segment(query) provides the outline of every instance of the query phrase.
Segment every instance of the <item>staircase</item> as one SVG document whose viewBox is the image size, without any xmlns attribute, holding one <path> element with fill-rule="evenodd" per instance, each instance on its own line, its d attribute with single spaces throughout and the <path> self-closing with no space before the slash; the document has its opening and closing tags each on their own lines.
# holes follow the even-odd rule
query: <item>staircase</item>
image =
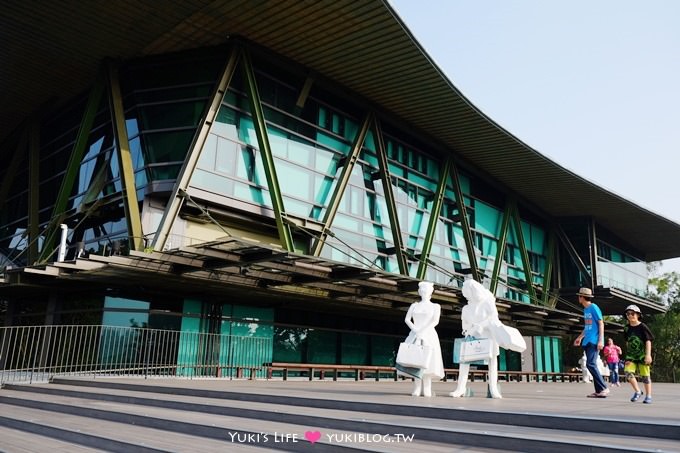
<svg viewBox="0 0 680 453">
<path fill-rule="evenodd" d="M 6 384 L 0 391 L 0 436 L 3 452 L 101 451 L 124 452 L 200 452 L 253 451 L 337 452 L 364 451 L 403 452 L 499 451 L 550 452 L 680 451 L 680 427 L 676 421 L 623 421 L 611 418 L 590 418 L 465 408 L 475 400 L 437 397 L 430 400 L 403 397 L 410 383 L 315 383 L 251 382 L 230 392 L 232 381 L 202 380 L 189 381 L 165 380 L 99 379 L 94 380 L 58 378 L 47 384 Z M 385 391 L 391 391 L 400 398 L 383 398 Z M 500 405 L 507 400 L 476 400 Z M 542 384 L 547 386 L 568 386 L 573 384 Z M 648 409 L 639 405 L 633 409 Z"/>
</svg>

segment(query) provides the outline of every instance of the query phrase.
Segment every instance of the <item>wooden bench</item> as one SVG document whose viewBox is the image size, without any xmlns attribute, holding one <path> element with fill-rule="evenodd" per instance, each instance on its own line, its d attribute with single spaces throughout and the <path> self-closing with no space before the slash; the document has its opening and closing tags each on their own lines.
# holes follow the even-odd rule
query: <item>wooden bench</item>
<svg viewBox="0 0 680 453">
<path fill-rule="evenodd" d="M 479 380 L 486 382 L 488 377 L 488 373 L 486 370 L 482 370 L 470 369 L 468 375 L 468 381 L 473 382 Z M 444 371 L 444 377 L 442 380 L 445 382 L 451 379 L 457 381 L 459 373 L 459 370 L 455 368 L 446 368 Z M 501 371 L 498 375 L 500 376 Z"/>
<path fill-rule="evenodd" d="M 398 380 L 396 369 L 390 366 L 360 365 L 330 364 L 281 363 L 280 361 L 263 365 L 267 368 L 267 378 L 272 379 L 274 371 L 281 371 L 283 380 L 287 380 L 290 371 L 299 371 L 307 374 L 310 381 L 312 381 L 317 373 L 320 380 L 325 379 L 327 374 L 331 374 L 334 381 L 337 381 L 339 374 L 343 372 L 353 374 L 355 381 L 364 380 L 368 375 L 373 376 L 376 381 L 379 381 L 381 374 L 390 374 L 395 381 Z"/>
<path fill-rule="evenodd" d="M 520 382 L 524 381 L 529 382 L 580 382 L 582 379 L 582 373 L 564 372 L 540 372 L 518 371 L 499 371 L 499 380 L 503 379 L 507 382 L 515 381 Z"/>
<path fill-rule="evenodd" d="M 319 380 L 323 380 L 330 374 L 333 380 L 337 381 L 339 374 L 344 372 L 353 375 L 355 381 L 363 380 L 372 375 L 376 381 L 380 380 L 381 374 L 389 374 L 396 382 L 399 378 L 396 369 L 390 366 L 358 365 L 330 364 L 288 363 L 275 362 L 263 364 L 263 367 L 267 369 L 267 379 L 271 379 L 275 371 L 281 371 L 283 380 L 288 380 L 290 371 L 298 371 L 306 374 L 311 382 L 317 375 Z M 513 382 L 580 382 L 582 378 L 582 373 L 566 372 L 498 371 L 498 381 Z M 469 382 L 481 381 L 488 382 L 488 370 L 470 369 L 468 376 Z M 443 381 L 458 380 L 459 371 L 457 368 L 445 368 Z M 256 369 L 251 369 L 251 380 L 255 374 Z M 409 378 L 400 376 L 405 379 Z"/>
<path fill-rule="evenodd" d="M 497 372 L 499 381 L 512 382 L 578 382 L 582 381 L 582 374 L 569 372 L 539 372 L 517 371 L 504 371 L 502 370 Z M 472 382 L 479 380 L 485 383 L 488 379 L 488 370 L 469 370 L 468 379 Z M 458 380 L 459 369 L 445 369 L 445 376 L 443 382 L 449 379 Z"/>
</svg>

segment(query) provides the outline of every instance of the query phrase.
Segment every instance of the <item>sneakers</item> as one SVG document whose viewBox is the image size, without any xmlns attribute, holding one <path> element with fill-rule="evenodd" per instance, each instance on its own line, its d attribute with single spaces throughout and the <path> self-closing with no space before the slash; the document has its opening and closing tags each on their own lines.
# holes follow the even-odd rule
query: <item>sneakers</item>
<svg viewBox="0 0 680 453">
<path fill-rule="evenodd" d="M 644 400 L 643 401 L 644 404 L 651 404 L 652 402 L 652 397 L 650 396 L 646 396 Z"/>
<path fill-rule="evenodd" d="M 642 394 L 642 392 L 635 392 L 629 401 L 634 402 L 638 401 Z M 649 398 L 651 403 L 651 399 L 652 398 L 648 397 L 645 399 Z"/>
</svg>

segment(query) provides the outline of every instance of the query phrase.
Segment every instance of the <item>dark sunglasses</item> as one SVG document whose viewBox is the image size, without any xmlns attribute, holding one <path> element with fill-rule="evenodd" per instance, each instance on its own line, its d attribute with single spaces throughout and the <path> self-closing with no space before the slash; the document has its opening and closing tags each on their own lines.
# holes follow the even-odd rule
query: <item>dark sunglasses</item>
<svg viewBox="0 0 680 453">
<path fill-rule="evenodd" d="M 635 314 L 636 314 L 636 312 L 630 311 L 629 311 L 625 313 L 627 315 L 625 316 L 629 316 Z"/>
</svg>

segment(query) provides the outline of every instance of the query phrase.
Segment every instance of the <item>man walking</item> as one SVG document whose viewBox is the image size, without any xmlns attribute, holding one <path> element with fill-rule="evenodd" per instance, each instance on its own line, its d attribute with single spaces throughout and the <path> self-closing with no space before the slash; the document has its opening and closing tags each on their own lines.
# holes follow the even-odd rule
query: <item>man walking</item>
<svg viewBox="0 0 680 453">
<path fill-rule="evenodd" d="M 590 398 L 606 398 L 609 393 L 609 390 L 600 373 L 597 363 L 597 359 L 599 355 L 599 351 L 604 348 L 604 324 L 601 311 L 597 305 L 592 302 L 593 294 L 591 288 L 581 288 L 577 294 L 579 302 L 584 308 L 584 327 L 583 332 L 574 340 L 574 345 L 583 347 L 586 357 L 586 367 L 592 374 L 595 392 L 586 396 Z"/>
</svg>

